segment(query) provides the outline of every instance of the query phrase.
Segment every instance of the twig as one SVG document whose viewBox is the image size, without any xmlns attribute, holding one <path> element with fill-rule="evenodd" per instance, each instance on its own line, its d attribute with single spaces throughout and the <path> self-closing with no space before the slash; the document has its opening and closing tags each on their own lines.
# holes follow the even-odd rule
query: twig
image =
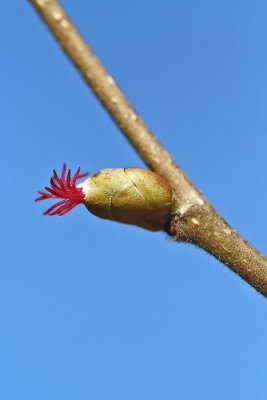
<svg viewBox="0 0 267 400">
<path fill-rule="evenodd" d="M 54 35 L 67 55 L 77 68 L 115 122 L 148 166 L 150 168 L 168 180 L 177 197 L 178 203 L 177 209 L 173 216 L 166 230 L 175 240 L 192 243 L 207 251 L 230 268 L 266 297 L 267 297 L 267 259 L 227 224 L 195 186 L 185 175 L 165 148 L 161 145 L 130 104 L 112 78 L 106 71 L 56 0 L 31 0 L 31 2 Z"/>
</svg>

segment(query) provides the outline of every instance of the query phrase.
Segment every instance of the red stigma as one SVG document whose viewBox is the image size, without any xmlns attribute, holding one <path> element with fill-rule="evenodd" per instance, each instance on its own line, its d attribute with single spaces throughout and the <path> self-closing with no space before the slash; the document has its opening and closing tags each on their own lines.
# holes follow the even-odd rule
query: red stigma
<svg viewBox="0 0 267 400">
<path fill-rule="evenodd" d="M 37 201 L 53 198 L 59 199 L 63 199 L 52 206 L 44 212 L 44 215 L 48 215 L 50 216 L 57 215 L 62 216 L 84 201 L 84 194 L 82 188 L 78 188 L 75 183 L 78 179 L 86 177 L 89 173 L 80 173 L 80 166 L 77 170 L 73 177 L 71 177 L 71 172 L 70 168 L 67 173 L 67 167 L 64 162 L 61 177 L 58 176 L 57 172 L 53 169 L 53 175 L 50 180 L 50 187 L 45 187 L 46 192 L 38 191 L 41 196 L 34 200 Z"/>
</svg>

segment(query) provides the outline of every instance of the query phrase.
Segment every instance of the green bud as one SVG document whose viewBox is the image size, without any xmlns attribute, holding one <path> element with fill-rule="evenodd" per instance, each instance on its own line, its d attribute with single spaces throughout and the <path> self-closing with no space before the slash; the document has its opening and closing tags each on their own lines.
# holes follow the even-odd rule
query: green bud
<svg viewBox="0 0 267 400">
<path fill-rule="evenodd" d="M 140 168 L 123 168 L 119 169 L 107 169 L 99 171 L 77 186 L 81 187 L 85 196 L 83 201 L 88 210 L 98 217 L 124 223 L 136 225 L 154 231 L 164 229 L 171 214 L 173 202 L 173 193 L 171 187 L 165 179 L 152 171 Z"/>
</svg>

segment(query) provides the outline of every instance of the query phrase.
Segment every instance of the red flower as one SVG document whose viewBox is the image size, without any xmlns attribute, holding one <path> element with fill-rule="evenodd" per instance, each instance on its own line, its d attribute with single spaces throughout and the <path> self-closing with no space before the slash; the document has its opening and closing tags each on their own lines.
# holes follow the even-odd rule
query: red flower
<svg viewBox="0 0 267 400">
<path fill-rule="evenodd" d="M 89 174 L 87 173 L 80 173 L 80 166 L 77 170 L 73 177 L 71 177 L 71 170 L 69 169 L 66 177 L 67 165 L 64 163 L 61 175 L 61 177 L 58 176 L 55 170 L 53 170 L 53 175 L 50 180 L 50 187 L 45 187 L 46 192 L 38 191 L 41 196 L 35 199 L 35 201 L 38 201 L 51 198 L 64 199 L 58 202 L 45 211 L 43 215 L 47 215 L 51 216 L 56 215 L 62 216 L 71 210 L 76 206 L 84 201 L 84 194 L 82 188 L 78 188 L 76 185 L 76 180 L 85 177 Z"/>
</svg>

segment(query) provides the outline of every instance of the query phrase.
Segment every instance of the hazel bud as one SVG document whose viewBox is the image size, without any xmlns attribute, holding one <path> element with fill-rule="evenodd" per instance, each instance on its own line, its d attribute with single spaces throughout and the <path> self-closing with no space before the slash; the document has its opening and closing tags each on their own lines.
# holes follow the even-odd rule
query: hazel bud
<svg viewBox="0 0 267 400">
<path fill-rule="evenodd" d="M 49 198 L 60 198 L 64 199 L 51 207 L 43 214 L 48 215 L 63 215 L 82 202 L 89 211 L 98 217 L 124 223 L 136 225 L 154 231 L 160 230 L 165 227 L 170 217 L 172 211 L 174 199 L 172 189 L 166 180 L 152 171 L 141 168 L 129 168 L 105 169 L 97 172 L 76 187 L 76 180 L 88 174 L 80 174 L 79 168 L 72 179 L 70 169 L 66 177 L 66 165 L 64 164 L 62 173 L 60 179 L 55 170 L 53 176 L 50 181 L 52 188 L 46 187 L 48 193 L 40 192 L 41 196 L 35 200 L 37 201 Z"/>
</svg>

